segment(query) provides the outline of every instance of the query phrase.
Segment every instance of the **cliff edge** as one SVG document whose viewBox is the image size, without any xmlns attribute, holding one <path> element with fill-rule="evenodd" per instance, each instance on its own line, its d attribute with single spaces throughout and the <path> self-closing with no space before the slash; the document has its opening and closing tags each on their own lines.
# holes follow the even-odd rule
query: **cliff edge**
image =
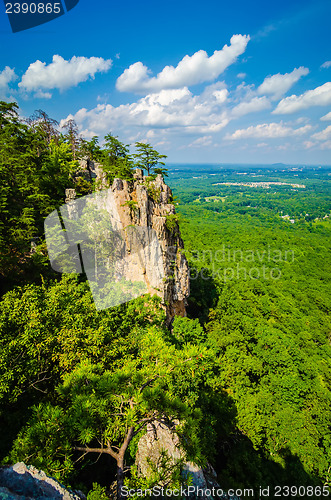
<svg viewBox="0 0 331 500">
<path fill-rule="evenodd" d="M 150 176 L 144 176 L 142 169 L 136 169 L 131 181 L 115 178 L 110 188 L 107 182 L 106 176 L 99 164 L 86 160 L 80 160 L 81 171 L 96 181 L 99 190 L 108 189 L 109 195 L 102 202 L 102 208 L 106 210 L 112 219 L 116 213 L 115 226 L 117 222 L 124 228 L 132 226 L 144 228 L 155 231 L 161 252 L 157 260 L 153 256 L 144 258 L 144 269 L 140 269 L 142 264 L 139 260 L 133 261 L 133 256 L 139 253 L 139 241 L 134 242 L 136 247 L 132 249 L 132 243 L 126 246 L 126 251 L 131 260 L 131 265 L 127 269 L 127 278 L 134 281 L 136 274 L 143 277 L 148 293 L 159 296 L 166 312 L 167 324 L 169 326 L 176 315 L 186 316 L 186 302 L 190 292 L 188 263 L 183 252 L 184 246 L 181 237 L 171 189 L 164 181 L 163 177 L 159 174 L 154 178 Z M 76 194 L 74 190 L 66 190 L 66 202 L 69 206 L 74 201 Z"/>
</svg>

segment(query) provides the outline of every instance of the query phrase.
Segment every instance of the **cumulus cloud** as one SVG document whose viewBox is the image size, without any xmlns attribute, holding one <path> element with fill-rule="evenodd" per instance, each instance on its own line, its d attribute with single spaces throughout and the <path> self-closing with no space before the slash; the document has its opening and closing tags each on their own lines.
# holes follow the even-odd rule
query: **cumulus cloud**
<svg viewBox="0 0 331 500">
<path fill-rule="evenodd" d="M 309 141 L 305 141 L 304 140 L 303 145 L 305 149 L 310 149 L 316 145 L 317 144 L 313 142 L 308 140 Z"/>
<path fill-rule="evenodd" d="M 171 89 L 183 87 L 214 80 L 244 52 L 250 37 L 245 35 L 232 35 L 230 42 L 230 46 L 226 45 L 220 50 L 215 50 L 212 56 L 208 57 L 208 54 L 203 50 L 198 51 L 191 56 L 186 55 L 176 66 L 167 66 L 155 77 L 151 77 L 151 71 L 141 62 L 137 62 L 133 64 L 123 72 L 117 80 L 116 86 L 118 90 L 138 93 L 157 92 L 163 89 Z"/>
<path fill-rule="evenodd" d="M 225 139 L 230 140 L 234 140 L 250 138 L 281 138 L 295 136 L 301 136 L 307 133 L 312 129 L 312 125 L 306 125 L 297 129 L 287 126 L 282 123 L 273 123 L 266 124 L 266 123 L 255 126 L 251 126 L 245 129 L 237 129 L 234 133 L 225 135 Z"/>
<path fill-rule="evenodd" d="M 273 99 L 277 100 L 287 92 L 302 76 L 306 76 L 309 72 L 309 69 L 302 66 L 294 69 L 291 73 L 280 74 L 280 73 L 270 76 L 266 77 L 261 85 L 257 89 L 258 94 L 263 95 L 271 95 Z"/>
<path fill-rule="evenodd" d="M 321 121 L 330 121 L 331 119 L 331 112 L 328 113 L 320 118 Z"/>
<path fill-rule="evenodd" d="M 314 106 L 325 106 L 331 104 L 331 82 L 327 82 L 327 83 L 312 90 L 309 90 L 299 96 L 295 95 L 290 96 L 285 98 L 280 101 L 273 113 L 278 114 L 288 114 L 300 111 L 308 108 Z"/>
<path fill-rule="evenodd" d="M 90 77 L 94 79 L 96 73 L 108 71 L 112 63 L 111 59 L 106 60 L 99 57 L 89 57 L 91 58 L 73 56 L 70 60 L 66 60 L 58 55 L 54 55 L 52 62 L 48 65 L 44 62 L 38 60 L 31 64 L 23 76 L 19 86 L 22 89 L 28 91 L 40 91 L 53 89 L 57 89 L 61 91 L 73 86 L 77 86 L 81 82 L 88 80 Z"/>
<path fill-rule="evenodd" d="M 321 141 L 325 141 L 331 139 L 331 125 L 330 125 L 323 130 L 323 131 L 316 133 L 312 135 L 312 138 Z"/>
<path fill-rule="evenodd" d="M 9 86 L 10 85 L 8 84 L 17 79 L 17 75 L 15 73 L 14 69 L 13 69 L 8 66 L 6 66 L 0 73 L 0 90 L 1 94 L 5 94 L 8 90 Z"/>
<path fill-rule="evenodd" d="M 187 147 L 202 147 L 211 146 L 212 144 L 212 136 L 208 135 L 210 136 L 204 136 L 200 137 L 188 145 Z"/>
<path fill-rule="evenodd" d="M 218 104 L 222 104 L 226 102 L 228 95 L 228 91 L 227 89 L 224 89 L 220 90 L 215 90 L 212 95 L 214 96 Z"/>
<path fill-rule="evenodd" d="M 239 117 L 245 115 L 249 113 L 262 111 L 271 107 L 271 105 L 267 97 L 263 96 L 264 97 L 255 97 L 250 100 L 246 102 L 244 101 L 240 103 L 232 109 L 232 117 Z"/>
<path fill-rule="evenodd" d="M 238 78 L 243 79 L 247 76 L 246 73 L 242 72 L 243 73 L 238 73 L 237 76 Z"/>
<path fill-rule="evenodd" d="M 217 104 L 224 104 L 228 99 L 229 93 L 224 82 L 217 82 L 206 86 L 202 93 L 200 97 L 200 99 L 204 101 L 204 102 L 212 100 L 213 101 L 217 101 Z"/>
<path fill-rule="evenodd" d="M 91 110 L 84 108 L 80 109 L 75 115 L 67 118 L 74 118 L 82 130 L 93 130 L 97 135 L 106 133 L 110 130 L 115 130 L 126 136 L 145 129 L 145 134 L 151 129 L 165 133 L 172 131 L 187 134 L 199 134 L 206 135 L 218 132 L 224 128 L 229 122 L 229 114 L 224 108 L 224 101 L 226 97 L 226 89 L 208 88 L 200 95 L 194 96 L 186 86 L 180 89 L 170 89 L 150 94 L 133 103 L 120 105 L 116 107 L 109 104 L 99 104 Z M 221 95 L 217 93 L 224 91 Z"/>
<path fill-rule="evenodd" d="M 45 92 L 41 90 L 39 90 L 34 94 L 34 98 L 46 99 L 50 99 L 52 98 L 52 94 L 49 92 Z"/>
<path fill-rule="evenodd" d="M 325 61 L 321 66 L 321 68 L 327 69 L 327 68 L 331 67 L 331 61 Z"/>
<path fill-rule="evenodd" d="M 247 102 L 251 100 L 255 97 L 257 97 L 257 93 L 254 84 L 247 85 L 245 84 L 247 83 L 243 82 L 241 84 L 237 85 L 237 87 L 232 91 L 232 95 L 231 95 L 233 103 L 236 103 Z"/>
</svg>

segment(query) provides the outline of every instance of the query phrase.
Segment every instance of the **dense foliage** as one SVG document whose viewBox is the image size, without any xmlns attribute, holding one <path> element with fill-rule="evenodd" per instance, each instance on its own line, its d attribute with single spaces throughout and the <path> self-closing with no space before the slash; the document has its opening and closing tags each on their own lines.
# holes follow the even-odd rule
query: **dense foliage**
<svg viewBox="0 0 331 500">
<path fill-rule="evenodd" d="M 43 240 L 43 221 L 50 212 L 64 203 L 66 188 L 75 188 L 77 195 L 84 195 L 92 192 L 95 188 L 93 179 L 80 168 L 79 159 L 95 160 L 101 162 L 109 184 L 117 177 L 131 180 L 135 165 L 128 148 L 110 133 L 106 135 L 102 148 L 98 143 L 98 138 L 94 137 L 88 142 L 79 136 L 77 127 L 73 120 L 68 120 L 61 134 L 57 128 L 57 122 L 49 117 L 45 112 L 38 110 L 31 118 L 24 120 L 19 117 L 17 104 L 0 101 L 0 175 L 1 179 L 0 196 L 0 294 L 15 285 L 38 281 L 41 274 L 48 277 L 54 276 L 48 265 L 47 253 Z M 148 151 L 149 164 L 143 162 L 138 164 L 154 177 L 159 172 L 158 165 L 163 157 L 148 144 L 144 144 Z M 141 148 L 140 143 L 136 143 L 138 154 Z"/>
<path fill-rule="evenodd" d="M 328 484 L 331 464 L 330 431 L 330 405 L 331 401 L 330 380 L 330 286 L 331 280 L 330 257 L 330 204 L 328 170 L 320 173 L 325 180 L 316 179 L 316 169 L 304 170 L 301 180 L 307 187 L 293 192 L 292 186 L 278 186 L 271 193 L 262 187 L 222 185 L 218 183 L 228 176 L 232 182 L 240 183 L 242 178 L 233 170 L 225 173 L 215 168 L 191 184 L 179 177 L 188 170 L 174 172 L 174 184 L 181 199 L 193 200 L 178 207 L 182 220 L 181 229 L 190 266 L 192 291 L 189 310 L 191 315 L 199 317 L 205 324 L 208 345 L 212 346 L 223 367 L 221 374 L 222 386 L 234 401 L 237 410 L 238 426 L 241 436 L 232 446 L 232 453 L 224 453 L 219 457 L 221 478 L 228 478 L 229 485 L 238 480 L 244 488 L 248 476 L 253 484 L 295 484 L 308 483 L 319 477 Z M 275 181 L 298 183 L 296 178 L 289 179 L 289 172 L 282 174 L 277 170 L 270 175 L 259 175 L 259 181 Z M 195 199 L 201 183 L 204 194 Z M 290 214 L 292 221 L 282 217 L 282 213 Z M 281 469 L 274 469 L 275 463 L 281 464 Z"/>
</svg>

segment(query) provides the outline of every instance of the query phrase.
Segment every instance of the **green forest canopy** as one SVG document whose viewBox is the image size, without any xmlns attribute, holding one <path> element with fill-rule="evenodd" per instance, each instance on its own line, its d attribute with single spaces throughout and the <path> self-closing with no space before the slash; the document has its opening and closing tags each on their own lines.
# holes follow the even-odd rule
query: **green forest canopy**
<svg viewBox="0 0 331 500">
<path fill-rule="evenodd" d="M 132 468 L 125 480 L 134 486 L 155 484 L 166 476 L 173 485 L 183 480 L 175 471 L 169 472 L 166 465 L 143 483 L 135 473 L 134 462 L 137 441 L 144 431 L 143 424 L 153 418 L 179 418 L 182 424 L 179 434 L 189 458 L 200 464 L 210 461 L 215 468 L 222 488 L 283 484 L 330 485 L 331 446 L 330 421 L 330 282 L 330 182 L 325 172 L 303 171 L 300 175 L 307 187 L 297 191 L 281 186 L 271 193 L 259 188 L 217 185 L 220 181 L 237 181 L 235 171 L 223 172 L 211 178 L 203 171 L 201 180 L 191 178 L 200 174 L 190 169 L 176 175 L 170 168 L 170 184 L 182 202 L 177 208 L 181 216 L 181 230 L 192 275 L 188 318 L 176 318 L 171 330 L 165 329 L 163 312 L 157 298 L 143 297 L 108 310 L 97 312 L 84 276 L 57 275 L 50 270 L 43 238 L 43 219 L 55 208 L 63 204 L 65 188 L 75 187 L 79 195 L 91 192 L 95 187 L 91 181 L 78 175 L 78 159 L 84 156 L 102 163 L 110 183 L 115 176 L 131 179 L 135 161 L 128 147 L 109 133 L 102 148 L 95 137 L 90 141 L 81 140 L 74 123 L 69 123 L 65 134 L 59 134 L 57 124 L 40 110 L 28 122 L 20 119 L 16 105 L 0 102 L 1 183 L 0 250 L 1 299 L 0 312 L 0 422 L 6 430 L 0 445 L 2 463 L 11 463 L 20 460 L 36 465 L 52 475 L 87 492 L 96 481 L 108 488 L 116 476 L 116 457 L 106 453 L 98 463 L 92 453 L 82 457 L 81 448 L 121 447 L 131 428 L 133 434 L 125 452 L 125 462 Z M 263 174 L 266 179 L 299 182 L 293 173 L 276 171 Z M 293 224 L 281 217 L 285 213 L 296 219 Z M 31 252 L 32 239 L 37 242 L 35 251 Z M 157 160 L 163 158 L 151 147 Z M 142 167 L 143 156 L 137 159 Z M 279 270 L 271 276 L 270 269 Z"/>
</svg>

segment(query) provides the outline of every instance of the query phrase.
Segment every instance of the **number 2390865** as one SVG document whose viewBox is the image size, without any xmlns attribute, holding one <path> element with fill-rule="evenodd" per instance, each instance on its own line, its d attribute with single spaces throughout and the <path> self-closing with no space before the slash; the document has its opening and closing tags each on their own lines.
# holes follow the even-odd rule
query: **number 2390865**
<svg viewBox="0 0 331 500">
<path fill-rule="evenodd" d="M 61 11 L 61 3 L 44 3 L 40 2 L 36 3 L 24 3 L 6 3 L 5 5 L 7 14 L 22 14 L 20 13 L 27 14 L 59 14 Z"/>
</svg>

